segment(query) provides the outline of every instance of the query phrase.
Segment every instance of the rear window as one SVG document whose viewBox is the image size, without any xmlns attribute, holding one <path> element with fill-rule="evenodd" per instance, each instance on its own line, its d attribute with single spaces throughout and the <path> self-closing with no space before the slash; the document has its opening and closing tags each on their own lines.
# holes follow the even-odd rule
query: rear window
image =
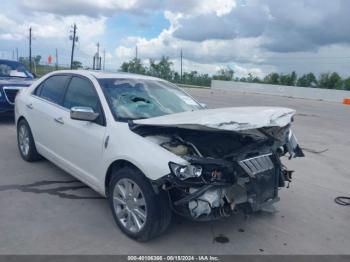
<svg viewBox="0 0 350 262">
<path fill-rule="evenodd" d="M 69 76 L 59 75 L 57 76 L 53 76 L 44 81 L 38 88 L 35 92 L 35 94 L 49 101 L 60 105 L 62 101 L 64 95 L 65 89 L 66 84 L 69 78 Z"/>
</svg>

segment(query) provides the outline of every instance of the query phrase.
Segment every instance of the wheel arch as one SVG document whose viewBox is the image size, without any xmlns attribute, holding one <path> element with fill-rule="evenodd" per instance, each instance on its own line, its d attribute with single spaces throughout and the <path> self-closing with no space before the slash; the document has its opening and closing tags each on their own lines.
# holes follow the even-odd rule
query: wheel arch
<svg viewBox="0 0 350 262">
<path fill-rule="evenodd" d="M 116 160 L 110 164 L 107 170 L 104 183 L 106 197 L 108 197 L 108 186 L 110 182 L 113 175 L 113 171 L 115 171 L 121 169 L 125 167 L 129 167 L 139 170 L 142 175 L 146 177 L 140 168 L 139 169 L 136 165 L 129 161 L 124 159 L 119 159 L 117 160 Z"/>
<path fill-rule="evenodd" d="M 18 125 L 18 124 L 21 120 L 25 120 L 28 124 L 29 125 L 28 121 L 26 119 L 22 114 L 21 116 L 19 116 L 16 123 L 16 128 Z"/>
</svg>

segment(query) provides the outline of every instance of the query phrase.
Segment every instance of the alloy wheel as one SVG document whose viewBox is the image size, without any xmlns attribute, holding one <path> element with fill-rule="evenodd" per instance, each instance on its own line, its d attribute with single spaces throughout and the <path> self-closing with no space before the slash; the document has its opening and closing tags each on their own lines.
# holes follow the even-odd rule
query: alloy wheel
<svg viewBox="0 0 350 262">
<path fill-rule="evenodd" d="M 113 204 L 117 218 L 124 228 L 133 233 L 137 233 L 141 231 L 145 225 L 147 218 L 147 208 L 145 199 L 143 194 L 139 186 L 133 181 L 127 178 L 123 178 L 118 181 L 114 189 L 113 194 Z"/>
<path fill-rule="evenodd" d="M 24 125 L 22 124 L 19 129 L 19 134 L 18 138 L 19 142 L 19 146 L 22 154 L 25 156 L 27 156 L 29 152 L 30 148 L 30 141 L 28 128 Z"/>
</svg>

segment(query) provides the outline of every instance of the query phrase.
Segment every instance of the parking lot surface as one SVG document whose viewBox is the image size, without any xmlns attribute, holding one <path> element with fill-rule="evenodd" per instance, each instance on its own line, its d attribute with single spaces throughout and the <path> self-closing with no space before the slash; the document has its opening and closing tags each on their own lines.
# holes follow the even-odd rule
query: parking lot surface
<svg viewBox="0 0 350 262">
<path fill-rule="evenodd" d="M 35 163 L 26 163 L 20 157 L 17 149 L 15 128 L 12 120 L 8 118 L 0 120 L 0 254 L 350 254 L 350 208 L 334 204 L 334 198 L 340 195 L 350 195 L 350 107 L 335 103 L 253 94 L 244 94 L 227 91 L 199 89 L 187 90 L 201 102 L 207 103 L 210 108 L 238 106 L 280 106 L 293 108 L 297 110 L 294 130 L 307 157 L 285 162 L 290 169 L 295 169 L 294 180 L 289 189 L 280 190 L 281 201 L 274 205 L 278 211 L 272 214 L 263 212 L 255 214 L 247 218 L 240 214 L 221 221 L 198 223 L 175 217 L 169 230 L 162 236 L 147 243 L 138 243 L 126 237 L 115 225 L 106 200 L 68 174 L 45 160 Z M 221 235 L 227 237 L 229 241 L 224 244 L 216 242 L 214 238 Z"/>
</svg>

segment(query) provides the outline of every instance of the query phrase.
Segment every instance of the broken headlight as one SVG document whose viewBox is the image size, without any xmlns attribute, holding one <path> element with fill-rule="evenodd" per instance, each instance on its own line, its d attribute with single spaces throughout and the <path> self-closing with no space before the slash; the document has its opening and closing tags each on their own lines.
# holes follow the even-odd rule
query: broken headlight
<svg viewBox="0 0 350 262">
<path fill-rule="evenodd" d="M 202 167 L 197 165 L 181 165 L 171 162 L 170 161 L 169 166 L 172 172 L 175 176 L 181 180 L 184 180 L 190 178 L 200 177 L 202 174 Z"/>
<path fill-rule="evenodd" d="M 287 139 L 287 143 L 285 144 L 286 150 L 289 154 L 289 159 L 297 157 L 303 157 L 304 155 L 293 132 L 291 131 L 293 130 L 289 130 L 288 136 Z"/>
</svg>

